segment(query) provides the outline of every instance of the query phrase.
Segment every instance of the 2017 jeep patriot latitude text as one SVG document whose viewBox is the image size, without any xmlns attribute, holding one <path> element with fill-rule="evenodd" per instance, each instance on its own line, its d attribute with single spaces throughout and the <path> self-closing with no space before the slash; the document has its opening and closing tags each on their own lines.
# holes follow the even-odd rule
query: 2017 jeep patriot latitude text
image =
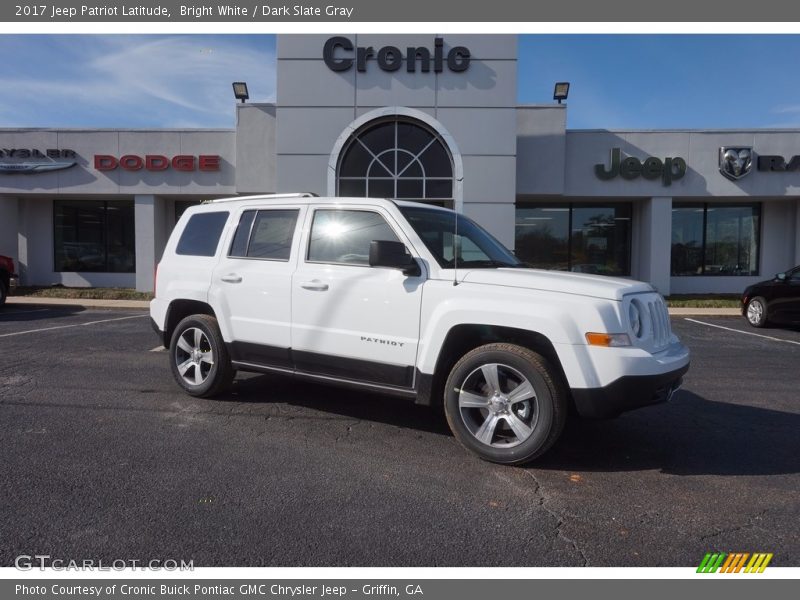
<svg viewBox="0 0 800 600">
<path fill-rule="evenodd" d="M 155 299 L 151 303 L 151 318 L 168 351 L 174 379 L 188 394 L 205 397 L 224 393 L 238 371 L 274 372 L 413 398 L 419 403 L 442 407 L 455 437 L 467 448 L 488 461 L 521 465 L 542 455 L 560 437 L 571 402 L 581 416 L 604 417 L 669 399 L 689 366 L 689 352 L 672 333 L 664 299 L 647 283 L 589 275 L 528 269 L 488 233 L 466 217 L 449 210 L 416 203 L 364 198 L 318 198 L 306 193 L 221 199 L 188 209 L 176 225 L 158 269 Z"/>
</svg>

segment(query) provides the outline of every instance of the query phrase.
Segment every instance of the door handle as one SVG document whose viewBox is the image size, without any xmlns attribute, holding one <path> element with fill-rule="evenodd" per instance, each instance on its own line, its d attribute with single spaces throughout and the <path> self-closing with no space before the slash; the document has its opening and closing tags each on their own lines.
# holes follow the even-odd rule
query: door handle
<svg viewBox="0 0 800 600">
<path fill-rule="evenodd" d="M 221 280 L 224 282 L 231 283 L 239 283 L 242 281 L 242 277 L 234 273 L 233 273 L 221 276 Z"/>
<path fill-rule="evenodd" d="M 315 291 L 326 291 L 329 289 L 329 285 L 323 282 L 316 280 L 301 283 L 300 286 L 304 289 Z"/>
</svg>

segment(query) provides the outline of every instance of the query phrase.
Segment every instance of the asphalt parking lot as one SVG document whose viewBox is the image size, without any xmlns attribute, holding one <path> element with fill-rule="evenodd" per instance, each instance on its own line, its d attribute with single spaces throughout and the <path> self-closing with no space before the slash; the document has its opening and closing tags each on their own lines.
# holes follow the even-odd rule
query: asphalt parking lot
<svg viewBox="0 0 800 600">
<path fill-rule="evenodd" d="M 581 566 L 692 566 L 709 550 L 775 553 L 772 565 L 800 566 L 800 330 L 752 330 L 739 318 L 673 318 L 673 327 L 693 352 L 693 367 L 672 403 L 640 410 L 611 421 L 572 421 L 556 448 L 532 468 L 502 467 L 482 462 L 461 449 L 439 417 L 408 402 L 259 375 L 242 375 L 228 398 L 201 401 L 179 392 L 144 312 L 10 306 L 0 312 L 0 429 L 3 446 L 0 464 L 0 565 L 11 565 L 18 554 L 45 554 L 64 559 L 193 559 L 196 566 Z"/>
</svg>

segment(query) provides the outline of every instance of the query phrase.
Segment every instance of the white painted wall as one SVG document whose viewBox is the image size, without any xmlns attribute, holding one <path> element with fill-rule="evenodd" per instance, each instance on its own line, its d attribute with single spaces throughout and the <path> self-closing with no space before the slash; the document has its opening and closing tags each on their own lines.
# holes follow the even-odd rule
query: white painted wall
<svg viewBox="0 0 800 600">
<path fill-rule="evenodd" d="M 436 130 L 450 134 L 464 168 L 461 185 L 456 184 L 455 206 L 468 214 L 483 214 L 485 204 L 503 205 L 494 215 L 502 214 L 508 217 L 487 219 L 483 226 L 513 248 L 514 223 L 512 207 L 516 197 L 517 67 L 517 37 L 512 35 L 473 35 L 439 34 L 444 40 L 445 54 L 450 47 L 462 45 L 471 49 L 470 67 L 465 72 L 407 72 L 404 68 L 394 72 L 382 72 L 374 60 L 369 62 L 366 72 L 358 72 L 355 67 L 343 72 L 333 72 L 323 63 L 322 50 L 328 35 L 279 35 L 277 39 L 278 67 L 277 71 L 276 164 L 277 192 L 309 191 L 321 194 L 331 193 L 327 175 L 337 141 L 362 115 L 384 108 L 411 109 L 430 116 Z M 424 46 L 433 50 L 436 34 L 396 35 L 348 35 L 355 46 L 381 47 L 391 45 L 401 48 Z"/>
<path fill-rule="evenodd" d="M 631 271 L 636 274 L 636 278 L 649 282 L 663 295 L 671 294 L 670 266 L 671 244 L 671 228 L 667 224 L 671 223 L 672 211 L 672 197 L 655 197 L 646 199 L 640 202 L 638 225 L 639 225 L 638 244 L 632 246 L 632 253 L 638 254 L 637 271 Z M 638 221 L 634 220 L 634 228 Z"/>
<path fill-rule="evenodd" d="M 166 243 L 167 235 L 167 204 L 164 199 L 153 195 L 138 195 L 134 197 L 135 220 L 136 279 L 136 291 L 152 292 L 154 288 L 154 279 L 155 267 L 160 258 Z"/>
</svg>

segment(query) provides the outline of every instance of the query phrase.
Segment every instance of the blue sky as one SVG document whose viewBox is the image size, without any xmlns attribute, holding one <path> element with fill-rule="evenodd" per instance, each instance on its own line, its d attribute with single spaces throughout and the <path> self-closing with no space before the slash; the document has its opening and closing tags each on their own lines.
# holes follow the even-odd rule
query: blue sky
<svg viewBox="0 0 800 600">
<path fill-rule="evenodd" d="M 800 79 L 792 71 L 792 57 L 800 55 L 800 35 L 562 35 L 546 36 L 520 36 L 519 97 L 521 102 L 551 102 L 553 82 L 571 81 L 567 127 L 574 128 L 709 128 L 800 127 Z"/>
<path fill-rule="evenodd" d="M 800 80 L 793 71 L 793 58 L 800 55 L 800 35 L 699 35 L 695 36 L 621 35 L 520 35 L 519 54 L 519 103 L 551 103 L 554 81 L 571 81 L 568 115 L 569 128 L 709 128 L 800 127 Z M 0 127 L 234 127 L 231 82 L 244 79 L 249 84 L 251 101 L 275 101 L 275 38 L 271 35 L 175 35 L 171 36 L 121 35 L 4 35 L 0 37 Z"/>
</svg>

